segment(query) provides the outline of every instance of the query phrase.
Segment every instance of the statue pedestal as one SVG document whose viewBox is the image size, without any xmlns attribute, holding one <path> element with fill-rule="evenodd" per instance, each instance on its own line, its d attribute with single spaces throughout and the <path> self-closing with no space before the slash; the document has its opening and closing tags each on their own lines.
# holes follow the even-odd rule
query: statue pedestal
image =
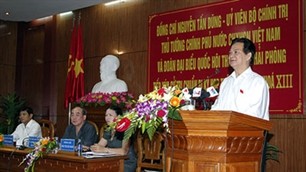
<svg viewBox="0 0 306 172">
<path fill-rule="evenodd" d="M 270 130 L 272 126 L 271 122 L 246 115 L 230 111 L 199 111 L 180 111 L 183 120 L 181 121 L 169 120 L 169 126 L 171 133 L 167 135 L 166 156 L 166 172 L 189 172 L 193 171 L 214 172 L 259 172 L 264 139 L 264 130 Z"/>
</svg>

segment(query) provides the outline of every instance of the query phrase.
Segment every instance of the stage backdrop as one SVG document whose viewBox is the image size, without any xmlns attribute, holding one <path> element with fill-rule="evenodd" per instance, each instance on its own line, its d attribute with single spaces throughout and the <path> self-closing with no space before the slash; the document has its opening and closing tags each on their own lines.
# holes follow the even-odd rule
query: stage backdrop
<svg viewBox="0 0 306 172">
<path fill-rule="evenodd" d="M 302 46 L 303 35 L 302 10 L 303 4 L 302 0 L 249 0 L 247 1 L 239 0 L 234 1 L 228 1 L 163 13 L 151 15 L 149 18 L 149 36 L 148 91 L 153 90 L 155 86 L 160 87 L 164 85 L 177 85 L 182 88 L 185 87 L 192 88 L 198 85 L 204 88 L 214 85 L 218 87 L 220 83 L 229 73 L 228 56 L 231 40 L 237 37 L 246 37 L 252 40 L 255 44 L 257 49 L 257 53 L 253 70 L 264 76 L 270 87 L 270 114 L 303 114 L 303 78 L 302 74 L 303 54 Z M 220 73 L 216 72 L 220 69 Z"/>
</svg>

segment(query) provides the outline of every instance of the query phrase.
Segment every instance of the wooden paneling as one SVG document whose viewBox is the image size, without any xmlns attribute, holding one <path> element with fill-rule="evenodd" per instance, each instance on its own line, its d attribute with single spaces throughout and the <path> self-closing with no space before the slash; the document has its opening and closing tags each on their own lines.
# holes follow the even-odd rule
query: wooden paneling
<svg viewBox="0 0 306 172">
<path fill-rule="evenodd" d="M 28 103 L 33 109 L 35 114 L 41 114 L 42 110 L 42 105 L 41 107 L 43 96 L 43 81 L 45 76 L 44 69 L 44 35 L 45 37 L 44 27 L 33 27 L 27 29 L 24 33 L 24 40 L 23 57 L 18 60 L 22 60 L 22 66 L 20 71 L 21 75 L 21 83 L 20 88 L 18 91 L 21 96 L 26 98 Z"/>
<path fill-rule="evenodd" d="M 121 66 L 118 72 L 119 76 L 121 76 L 126 82 L 127 83 L 129 92 L 131 92 L 135 97 L 137 99 L 139 95 L 147 92 L 146 88 L 146 84 L 147 80 L 146 81 L 147 73 L 147 58 L 143 58 L 146 56 L 146 52 L 142 52 L 141 54 L 140 52 L 136 54 L 131 54 L 121 55 L 120 59 L 121 61 Z"/>
<path fill-rule="evenodd" d="M 306 168 L 305 162 L 306 156 L 306 149 L 304 145 L 306 145 L 306 141 L 305 137 L 306 131 L 306 119 L 305 115 L 274 115 L 270 117 L 273 124 L 272 130 L 269 132 L 274 135 L 271 140 L 270 143 L 279 147 L 282 152 L 280 155 L 280 163 L 272 161 L 268 161 L 267 168 L 267 172 L 283 172 L 304 171 Z"/>
<path fill-rule="evenodd" d="M 94 7 L 88 8 L 84 10 L 80 10 L 82 16 L 81 23 L 83 24 L 84 32 L 84 44 L 85 58 L 97 58 L 102 59 L 100 58 L 108 54 L 115 54 L 119 44 L 120 44 L 119 39 L 119 30 L 121 29 L 119 21 L 121 17 L 118 12 L 119 9 L 107 8 L 102 4 Z"/>
<path fill-rule="evenodd" d="M 6 22 L 0 22 L 0 75 L 0 95 L 6 95 L 11 92 L 15 91 L 15 80 L 16 64 L 17 36 L 17 25 L 16 23 Z"/>
</svg>

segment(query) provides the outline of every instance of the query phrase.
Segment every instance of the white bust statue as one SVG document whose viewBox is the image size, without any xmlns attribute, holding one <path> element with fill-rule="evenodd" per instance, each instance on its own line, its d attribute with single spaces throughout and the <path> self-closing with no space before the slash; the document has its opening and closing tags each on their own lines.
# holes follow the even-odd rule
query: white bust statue
<svg viewBox="0 0 306 172">
<path fill-rule="evenodd" d="M 126 92 L 128 91 L 127 84 L 122 80 L 118 79 L 116 75 L 116 71 L 119 67 L 120 66 L 120 62 L 118 58 L 116 56 L 112 55 L 105 55 L 107 56 L 103 57 L 100 63 L 100 77 L 101 81 L 95 84 L 92 90 L 92 93 L 103 92 L 103 93 L 120 92 Z"/>
</svg>

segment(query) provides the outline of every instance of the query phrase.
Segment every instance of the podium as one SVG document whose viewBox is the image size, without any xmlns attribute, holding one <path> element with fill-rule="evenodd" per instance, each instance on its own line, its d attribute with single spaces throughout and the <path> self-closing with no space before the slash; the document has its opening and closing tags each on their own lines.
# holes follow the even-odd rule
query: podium
<svg viewBox="0 0 306 172">
<path fill-rule="evenodd" d="M 169 126 L 171 133 L 167 134 L 166 147 L 166 172 L 247 172 L 259 172 L 264 140 L 264 131 L 272 128 L 271 122 L 243 114 L 231 111 L 197 111 L 180 111 L 183 121 L 178 121 L 169 119 Z"/>
</svg>

